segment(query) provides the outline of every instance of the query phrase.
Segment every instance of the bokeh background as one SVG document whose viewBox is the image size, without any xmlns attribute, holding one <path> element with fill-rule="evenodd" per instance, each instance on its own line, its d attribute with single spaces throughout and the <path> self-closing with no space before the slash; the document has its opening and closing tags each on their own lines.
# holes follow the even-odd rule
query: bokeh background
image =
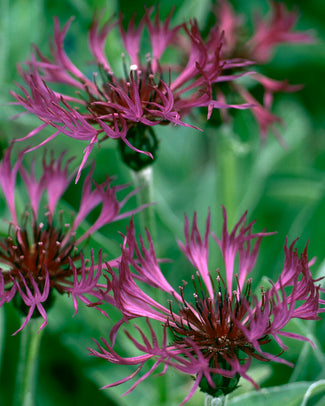
<svg viewBox="0 0 325 406">
<path fill-rule="evenodd" d="M 248 209 L 248 218 L 257 220 L 255 230 L 278 231 L 277 235 L 263 239 L 257 264 L 253 274 L 255 286 L 269 278 L 276 279 L 283 266 L 283 247 L 286 237 L 290 242 L 299 237 L 296 244 L 300 253 L 307 243 L 310 258 L 317 257 L 312 269 L 315 277 L 325 276 L 325 132 L 324 128 L 325 8 L 320 0 L 299 1 L 285 0 L 289 8 L 298 7 L 300 11 L 298 30 L 313 30 L 316 40 L 315 44 L 280 46 L 271 63 L 258 69 L 274 79 L 287 79 L 293 84 L 303 83 L 304 88 L 295 94 L 276 95 L 274 110 L 285 122 L 279 129 L 288 146 L 284 149 L 270 132 L 265 143 L 261 142 L 257 126 L 249 112 L 239 112 L 235 115 L 233 129 L 218 127 L 218 112 L 206 124 L 206 110 L 199 111 L 189 120 L 204 129 L 203 133 L 187 128 L 160 127 L 156 133 L 160 140 L 159 156 L 154 166 L 154 200 L 157 225 L 155 238 L 158 254 L 174 260 L 162 268 L 175 288 L 193 272 L 177 248 L 176 239 L 182 239 L 184 213 L 191 217 L 196 210 L 202 229 L 210 207 L 214 230 L 219 233 L 222 222 L 221 204 L 225 204 L 229 213 L 229 221 L 233 226 L 244 211 Z M 83 306 L 75 317 L 71 299 L 58 297 L 49 314 L 49 321 L 42 339 L 36 402 L 39 406 L 70 405 L 178 405 L 192 385 L 191 379 L 170 370 L 166 378 L 151 377 L 125 398 L 119 396 L 129 388 L 127 384 L 112 389 L 98 390 L 104 385 L 119 379 L 132 372 L 125 367 L 112 365 L 88 355 L 87 347 L 95 347 L 90 338 L 108 337 L 109 329 L 120 315 L 110 310 L 111 321 Z M 91 60 L 87 47 L 87 34 L 94 10 L 99 8 L 107 16 L 122 12 L 127 20 L 136 12 L 141 17 L 144 6 L 157 5 L 154 1 L 26 0 L 1 0 L 0 27 L 0 142 L 2 151 L 12 139 L 23 137 L 38 124 L 38 120 L 28 115 L 15 120 L 9 118 L 23 110 L 7 103 L 12 101 L 9 91 L 16 88 L 14 81 L 20 82 L 15 66 L 30 57 L 30 44 L 34 43 L 48 55 L 48 42 L 53 33 L 53 16 L 57 16 L 63 25 L 71 16 L 76 16 L 66 39 L 66 51 L 78 67 L 87 69 Z M 278 364 L 253 365 L 251 372 L 264 389 L 286 384 L 279 401 L 287 399 L 297 406 L 310 384 L 325 378 L 325 322 L 323 317 L 319 322 L 291 322 L 290 329 L 311 338 L 318 347 L 314 351 L 309 344 L 287 340 L 289 349 L 285 357 L 296 365 L 294 369 Z M 0 405 L 10 405 L 13 397 L 20 335 L 11 335 L 20 325 L 19 316 L 10 304 L 0 309 Z M 98 182 L 104 180 L 106 174 L 117 175 L 118 183 L 133 182 L 129 170 L 122 164 L 115 141 L 107 141 L 92 152 L 91 159 L 96 161 L 95 178 Z M 201 27 L 206 30 L 211 22 L 212 0 L 175 0 L 174 23 L 197 17 Z M 121 239 L 117 232 L 124 232 L 128 220 L 106 226 L 94 235 L 88 246 L 104 250 L 107 259 L 117 255 Z M 69 156 L 76 156 L 73 166 L 81 161 L 82 151 L 86 145 L 61 135 L 46 148 L 59 152 L 67 148 Z M 252 14 L 258 10 L 265 14 L 270 8 L 265 0 L 232 0 L 235 9 L 244 15 L 250 27 Z M 63 209 L 76 210 L 81 190 L 80 184 L 70 186 L 64 197 Z M 117 34 L 107 45 L 107 54 L 119 66 L 122 50 Z M 117 345 L 124 354 L 134 355 L 133 349 L 121 334 Z M 211 268 L 222 267 L 216 248 L 211 240 Z M 2 217 L 0 233 L 7 233 L 5 205 L 1 196 L 0 207 Z M 252 405 L 267 405 L 268 399 L 254 394 L 249 400 Z M 321 393 L 309 401 L 308 405 L 325 405 L 325 398 Z M 169 15 L 170 1 L 160 1 L 161 17 Z M 203 405 L 203 394 L 198 391 L 188 405 Z M 254 390 L 249 384 L 242 382 L 235 396 Z M 40 149 L 24 159 L 27 165 L 35 155 L 41 157 L 44 152 Z M 229 404 L 246 405 L 248 401 L 245 396 Z M 44 139 L 43 135 L 29 141 L 28 145 L 34 145 Z M 143 232 L 137 218 L 137 228 Z M 27 145 L 22 142 L 21 149 Z"/>
</svg>

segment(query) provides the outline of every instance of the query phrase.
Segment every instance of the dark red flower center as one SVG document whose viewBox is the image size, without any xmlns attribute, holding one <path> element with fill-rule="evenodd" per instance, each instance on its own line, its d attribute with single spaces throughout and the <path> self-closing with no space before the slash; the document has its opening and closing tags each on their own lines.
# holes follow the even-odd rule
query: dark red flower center
<svg viewBox="0 0 325 406">
<path fill-rule="evenodd" d="M 251 303 L 251 281 L 247 281 L 244 293 L 237 289 L 230 298 L 228 292 L 222 284 L 220 276 L 217 278 L 219 286 L 216 291 L 213 299 L 206 295 L 198 275 L 198 287 L 193 276 L 192 278 L 195 290 L 194 297 L 194 306 L 184 299 L 184 286 L 180 288 L 183 304 L 176 315 L 170 307 L 171 315 L 168 325 L 173 336 L 174 342 L 177 346 L 191 350 L 191 343 L 195 344 L 209 361 L 210 367 L 226 370 L 231 370 L 230 360 L 238 359 L 242 363 L 248 356 L 266 360 L 257 353 L 253 346 L 246 338 L 240 326 L 244 324 L 249 327 L 248 307 Z M 227 378 L 219 375 L 213 376 L 217 388 L 202 389 L 216 397 L 219 389 L 224 394 L 230 393 L 236 386 L 240 376 L 236 373 L 233 378 Z M 260 344 L 266 344 L 271 340 L 265 335 L 258 340 Z M 209 386 L 205 379 L 202 386 Z"/>
<path fill-rule="evenodd" d="M 25 220 L 25 225 L 14 230 L 10 225 L 8 236 L 0 238 L 0 258 L 1 262 L 6 267 L 2 271 L 6 285 L 11 283 L 14 280 L 18 281 L 21 287 L 23 287 L 21 276 L 25 279 L 27 286 L 31 286 L 30 278 L 33 278 L 39 286 L 41 292 L 44 286 L 47 271 L 50 279 L 51 287 L 56 287 L 60 292 L 60 287 L 59 282 L 64 280 L 73 273 L 68 268 L 69 262 L 68 256 L 78 258 L 77 250 L 72 240 L 64 241 L 65 235 L 64 228 L 56 228 L 51 221 L 47 221 L 47 224 L 34 222 L 29 226 Z"/>
<path fill-rule="evenodd" d="M 128 115 L 134 114 L 136 109 L 141 108 L 143 111 L 143 116 L 153 121 L 161 122 L 161 118 L 156 116 L 147 110 L 156 110 L 155 104 L 162 106 L 164 105 L 161 95 L 166 93 L 162 83 L 163 75 L 162 71 L 159 67 L 159 73 L 154 74 L 152 70 L 150 58 L 148 60 L 147 65 L 139 67 L 136 65 L 131 65 L 129 71 L 126 66 L 125 59 L 123 57 L 123 68 L 125 78 L 116 78 L 113 73 L 105 72 L 99 67 L 102 84 L 98 84 L 96 79 L 95 83 L 98 93 L 96 97 L 87 87 L 86 89 L 88 96 L 88 107 L 95 117 L 99 117 L 104 121 L 111 123 L 116 119 L 119 114 L 128 121 Z M 136 121 L 130 118 L 130 123 Z"/>
</svg>

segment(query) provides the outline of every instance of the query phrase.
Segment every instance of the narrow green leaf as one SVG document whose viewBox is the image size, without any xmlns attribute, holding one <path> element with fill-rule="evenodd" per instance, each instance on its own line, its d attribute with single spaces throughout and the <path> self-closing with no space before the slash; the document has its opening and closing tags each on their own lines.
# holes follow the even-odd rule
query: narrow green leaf
<svg viewBox="0 0 325 406">
<path fill-rule="evenodd" d="M 325 381 L 324 380 L 313 383 L 307 382 L 298 382 L 290 384 L 267 388 L 262 389 L 259 391 L 237 396 L 228 401 L 228 406 L 273 406 L 276 404 L 284 404 L 287 406 L 306 406 L 308 403 L 302 403 L 306 398 L 306 402 L 310 397 L 312 392 L 315 394 L 316 389 L 318 394 L 323 389 L 325 393 Z"/>
<path fill-rule="evenodd" d="M 325 380 L 320 380 L 316 382 L 310 385 L 310 386 L 306 392 L 302 402 L 301 406 L 307 406 L 307 403 L 311 396 L 313 392 L 313 396 L 314 395 L 318 393 L 325 392 Z"/>
</svg>

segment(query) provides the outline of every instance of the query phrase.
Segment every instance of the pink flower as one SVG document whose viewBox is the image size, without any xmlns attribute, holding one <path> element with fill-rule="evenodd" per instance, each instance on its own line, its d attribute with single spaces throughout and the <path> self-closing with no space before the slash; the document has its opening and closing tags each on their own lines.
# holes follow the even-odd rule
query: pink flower
<svg viewBox="0 0 325 406">
<path fill-rule="evenodd" d="M 215 13 L 221 29 L 225 34 L 225 44 L 221 51 L 224 58 L 245 58 L 258 64 L 259 65 L 269 63 L 277 47 L 282 44 L 303 43 L 310 43 L 314 41 L 311 33 L 305 32 L 294 31 L 294 27 L 298 19 L 298 15 L 297 11 L 287 11 L 285 5 L 279 2 L 271 1 L 272 8 L 269 18 L 264 18 L 261 16 L 256 16 L 254 22 L 253 34 L 249 34 L 244 22 L 243 16 L 236 15 L 230 3 L 226 0 L 219 0 Z M 245 101 L 253 104 L 252 112 L 258 123 L 262 139 L 266 138 L 268 130 L 272 130 L 278 139 L 282 138 L 274 126 L 275 123 L 281 123 L 281 119 L 275 115 L 271 113 L 274 93 L 281 92 L 294 92 L 302 88 L 300 85 L 290 85 L 287 80 L 281 81 L 274 80 L 256 72 L 252 72 L 249 76 L 264 88 L 264 96 L 262 101 L 256 100 L 250 92 L 237 82 L 234 87 L 230 83 L 232 91 L 238 92 Z"/>
<path fill-rule="evenodd" d="M 67 217 L 58 207 L 60 199 L 71 182 L 72 176 L 68 174 L 68 167 L 71 159 L 63 163 L 65 152 L 56 160 L 52 154 L 48 163 L 44 154 L 42 175 L 37 179 L 35 173 L 35 160 L 29 171 L 21 164 L 24 152 L 20 153 L 14 166 L 11 165 L 12 144 L 6 152 L 0 166 L 0 184 L 11 215 L 8 235 L 0 237 L 0 306 L 7 302 L 13 301 L 27 318 L 16 333 L 22 329 L 32 317 L 42 316 L 44 320 L 41 329 L 47 324 L 46 309 L 50 307 L 54 296 L 53 290 L 63 294 L 71 294 L 76 312 L 78 311 L 77 298 L 89 306 L 97 306 L 100 302 L 102 288 L 107 288 L 98 282 L 102 272 L 101 255 L 97 264 L 95 264 L 93 254 L 89 265 L 84 259 L 80 249 L 86 239 L 97 230 L 105 225 L 133 214 L 141 210 L 143 206 L 121 214 L 121 210 L 127 201 L 136 191 L 130 193 L 121 201 L 117 200 L 116 193 L 128 185 L 111 186 L 112 178 L 92 187 L 92 169 L 84 181 L 79 209 L 74 217 L 69 214 L 69 222 L 63 221 Z M 17 209 L 15 198 L 18 192 L 16 181 L 19 172 L 25 186 L 29 201 L 23 213 Z M 85 231 L 81 231 L 80 225 L 96 207 L 100 207 L 97 220 Z M 43 196 L 47 196 L 46 211 L 40 207 Z M 95 298 L 95 304 L 87 296 Z"/>
<path fill-rule="evenodd" d="M 298 10 L 287 12 L 285 4 L 274 1 L 271 2 L 272 10 L 271 17 L 268 22 L 260 16 L 256 16 L 255 21 L 255 32 L 246 45 L 253 59 L 260 63 L 265 63 L 270 60 L 276 46 L 283 43 L 309 43 L 314 41 L 309 33 L 294 31 L 294 26 L 296 25 L 298 18 Z"/>
<path fill-rule="evenodd" d="M 253 282 L 249 275 L 255 265 L 261 241 L 264 237 L 275 233 L 253 233 L 254 222 L 246 224 L 246 212 L 230 233 L 227 228 L 227 214 L 223 208 L 224 223 L 221 236 L 211 235 L 219 247 L 223 258 L 223 264 L 213 266 L 213 271 L 209 271 L 210 214 L 207 219 L 204 237 L 199 232 L 195 213 L 191 229 L 187 217 L 185 217 L 185 243 L 179 242 L 179 247 L 195 269 L 191 279 L 194 286 L 192 301 L 186 292 L 191 289 L 185 281 L 177 292 L 164 277 L 155 253 L 150 234 L 146 233 L 150 247 L 145 247 L 143 239 L 137 244 L 132 220 L 124 241 L 123 252 L 117 274 L 108 266 L 110 277 L 109 287 L 113 293 L 115 304 L 122 312 L 123 318 L 111 331 L 111 345 L 106 339 L 96 342 L 98 350 L 90 349 L 91 354 L 117 364 L 138 366 L 133 374 L 118 382 L 104 386 L 110 387 L 130 380 L 139 372 L 148 360 L 155 360 L 152 368 L 135 383 L 126 393 L 132 390 L 161 364 L 165 367 L 163 373 L 170 367 L 195 377 L 194 385 L 182 405 L 192 396 L 197 387 L 214 396 L 230 393 L 236 388 L 240 377 L 247 379 L 258 389 L 257 383 L 247 374 L 252 359 L 291 364 L 280 356 L 288 347 L 283 343 L 282 336 L 310 342 L 308 338 L 284 329 L 292 318 L 319 320 L 318 313 L 324 310 L 320 308 L 319 288 L 311 275 L 306 247 L 300 258 L 294 246 L 295 242 L 284 248 L 285 260 L 283 269 L 277 281 L 266 288 L 261 287 L 259 295 L 253 293 Z M 113 346 L 120 327 L 133 319 L 146 318 L 149 329 L 148 333 L 135 324 L 136 335 L 125 330 L 125 334 L 140 352 L 138 356 L 125 358 L 116 353 Z M 163 306 L 143 291 L 144 284 L 170 295 L 169 306 Z M 264 346 L 274 340 L 282 351 L 278 356 L 268 352 Z M 155 332 L 153 321 L 159 321 L 163 326 L 163 334 Z M 112 303 L 112 297 L 105 293 L 106 298 Z M 160 343 L 158 336 L 163 337 Z"/>
<path fill-rule="evenodd" d="M 160 124 L 164 125 L 169 124 L 193 127 L 182 119 L 196 107 L 208 107 L 210 115 L 213 108 L 222 109 L 231 107 L 240 109 L 250 107 L 250 104 L 230 105 L 222 100 L 215 100 L 212 88 L 218 82 L 230 81 L 238 76 L 224 75 L 227 70 L 250 64 L 242 59 L 230 60 L 221 58 L 224 39 L 217 26 L 213 27 L 207 40 L 202 39 L 196 20 L 170 28 L 172 12 L 164 22 L 160 21 L 159 12 L 152 18 L 152 9 L 147 9 L 137 28 L 133 17 L 125 31 L 122 24 L 122 16 L 115 23 L 110 20 L 101 25 L 98 16 L 95 16 L 89 32 L 89 47 L 98 69 L 90 79 L 75 66 L 64 51 L 64 40 L 72 19 L 61 29 L 58 20 L 55 19 L 54 45 L 51 59 L 45 57 L 36 46 L 30 61 L 25 62 L 28 70 L 18 69 L 25 83 L 19 86 L 22 94 L 11 92 L 17 102 L 29 112 L 37 116 L 43 123 L 24 138 L 28 138 L 38 133 L 48 126 L 55 127 L 55 132 L 41 144 L 44 144 L 61 133 L 73 138 L 90 142 L 84 151 L 85 156 L 80 169 L 84 164 L 95 143 L 107 138 L 118 139 L 123 153 L 126 147 L 143 155 L 144 162 L 131 166 L 146 165 L 154 156 L 157 143 L 152 128 Z M 120 78 L 115 75 L 104 49 L 113 29 L 119 30 L 125 52 L 120 59 L 124 69 L 124 78 Z M 141 46 L 144 30 L 148 32 L 152 51 L 144 56 Z M 67 86 L 67 94 L 51 90 L 51 83 L 59 83 Z M 177 57 L 175 62 L 163 60 L 167 50 L 175 50 Z"/>
</svg>

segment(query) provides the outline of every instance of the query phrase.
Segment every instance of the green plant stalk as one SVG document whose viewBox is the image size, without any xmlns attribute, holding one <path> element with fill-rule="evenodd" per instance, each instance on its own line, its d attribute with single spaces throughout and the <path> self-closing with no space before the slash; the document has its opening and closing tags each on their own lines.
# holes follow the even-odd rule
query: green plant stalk
<svg viewBox="0 0 325 406">
<path fill-rule="evenodd" d="M 168 406 L 170 405 L 168 393 L 168 378 L 166 374 L 165 374 L 158 377 L 159 379 L 159 383 L 157 384 L 158 388 L 159 401 L 159 405 L 164 406 Z"/>
<path fill-rule="evenodd" d="M 5 343 L 5 314 L 4 309 L 2 306 L 0 309 L 0 374 L 1 376 L 2 366 L 2 361 Z"/>
<path fill-rule="evenodd" d="M 234 143 L 231 137 L 232 136 L 231 129 L 229 129 L 229 124 L 225 124 L 218 135 L 216 157 L 217 155 L 217 169 L 219 184 L 217 200 L 221 202 L 225 207 L 227 211 L 228 223 L 229 227 L 232 227 L 236 221 L 236 211 L 238 207 L 237 173 L 237 161 L 238 157 L 234 147 Z"/>
<path fill-rule="evenodd" d="M 137 202 L 138 206 L 149 203 L 153 203 L 154 194 L 153 183 L 153 169 L 152 164 L 138 171 L 131 170 L 132 177 L 136 188 L 140 188 L 137 194 Z M 153 204 L 141 211 L 138 215 L 140 219 L 140 223 L 142 231 L 147 228 L 151 235 L 154 241 L 156 233 L 156 223 L 154 206 Z"/>
<path fill-rule="evenodd" d="M 35 406 L 35 392 L 38 364 L 40 343 L 43 330 L 38 331 L 39 325 L 39 319 L 30 320 L 26 326 L 23 329 L 21 333 L 21 337 L 19 357 L 16 380 L 16 388 L 14 398 L 14 406 Z"/>
<path fill-rule="evenodd" d="M 205 392 L 204 405 L 205 406 L 227 406 L 228 400 L 228 395 L 215 398 L 210 395 L 206 393 Z"/>
<path fill-rule="evenodd" d="M 10 31 L 10 21 L 9 4 L 9 0 L 3 0 L 1 4 L 0 28 L 1 35 L 2 39 L 1 38 L 0 55 L 1 61 L 7 61 L 9 58 Z M 0 66 L 0 81 L 2 84 L 6 82 L 6 69 L 6 64 L 2 63 Z"/>
<path fill-rule="evenodd" d="M 137 202 L 138 206 L 145 204 L 152 203 L 154 198 L 153 177 L 153 166 L 151 165 L 139 171 L 131 171 L 133 180 L 136 187 L 140 189 L 137 194 Z M 146 227 L 150 233 L 154 243 L 156 239 L 156 222 L 154 205 L 150 205 L 139 213 L 138 215 L 140 219 L 141 233 Z M 166 373 L 157 379 L 157 390 L 158 404 L 162 406 L 165 405 L 169 405 L 168 398 L 168 386 Z M 160 298 L 158 296 L 158 303 Z"/>
</svg>

